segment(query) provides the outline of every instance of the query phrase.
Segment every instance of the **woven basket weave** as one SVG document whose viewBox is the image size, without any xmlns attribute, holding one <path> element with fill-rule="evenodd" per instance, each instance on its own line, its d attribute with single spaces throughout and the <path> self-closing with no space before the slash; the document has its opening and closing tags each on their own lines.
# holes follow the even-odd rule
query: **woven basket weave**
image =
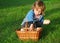
<svg viewBox="0 0 60 43">
<path fill-rule="evenodd" d="M 41 31 L 23 31 L 17 30 L 16 32 L 19 38 L 19 39 L 23 40 L 27 40 L 31 39 L 34 40 L 38 40 L 41 35 Z"/>
</svg>

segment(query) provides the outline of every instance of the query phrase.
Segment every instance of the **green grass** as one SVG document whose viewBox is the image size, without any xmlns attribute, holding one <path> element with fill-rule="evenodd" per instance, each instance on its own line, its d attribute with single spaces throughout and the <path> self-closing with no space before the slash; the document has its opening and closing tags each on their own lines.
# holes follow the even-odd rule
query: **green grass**
<svg viewBox="0 0 60 43">
<path fill-rule="evenodd" d="M 60 43 L 60 1 L 58 0 L 44 0 L 45 6 L 46 4 L 46 9 L 45 14 L 46 12 L 45 19 L 50 19 L 51 21 L 52 22 L 48 25 L 44 25 L 43 28 L 43 30 L 41 38 L 36 42 L 29 40 L 31 41 L 25 41 L 19 40 L 17 36 L 15 31 L 19 28 L 20 28 L 21 25 L 20 25 L 23 19 L 27 13 L 31 8 L 32 5 L 35 0 L 25 0 L 27 1 L 23 0 L 0 0 L 0 43 Z"/>
</svg>

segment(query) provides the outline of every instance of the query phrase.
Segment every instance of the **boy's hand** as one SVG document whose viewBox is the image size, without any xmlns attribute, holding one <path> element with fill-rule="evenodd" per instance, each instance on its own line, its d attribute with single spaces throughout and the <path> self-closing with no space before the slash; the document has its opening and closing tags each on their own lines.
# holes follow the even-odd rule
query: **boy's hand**
<svg viewBox="0 0 60 43">
<path fill-rule="evenodd" d="M 34 28 L 33 24 L 31 24 L 29 29 L 31 32 Z"/>
<path fill-rule="evenodd" d="M 42 31 L 42 27 L 37 27 L 37 31 Z"/>
<path fill-rule="evenodd" d="M 43 24 L 50 24 L 50 20 L 46 19 L 47 20 L 44 20 Z"/>
</svg>

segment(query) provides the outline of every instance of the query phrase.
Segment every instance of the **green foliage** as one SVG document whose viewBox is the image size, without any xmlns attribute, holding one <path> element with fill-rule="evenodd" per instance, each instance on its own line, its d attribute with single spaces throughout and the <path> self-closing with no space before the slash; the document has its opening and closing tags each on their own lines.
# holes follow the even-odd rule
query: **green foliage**
<svg viewBox="0 0 60 43">
<path fill-rule="evenodd" d="M 44 25 L 43 28 L 42 36 L 41 37 L 37 42 L 29 40 L 30 41 L 25 41 L 19 40 L 17 36 L 15 31 L 21 27 L 21 23 L 23 19 L 26 15 L 29 10 L 30 10 L 32 5 L 35 0 L 0 0 L 0 43 L 60 43 L 60 15 L 59 17 L 60 13 L 60 1 L 58 0 L 43 0 L 46 6 L 46 11 L 45 12 L 46 16 L 45 14 L 45 19 L 50 19 L 51 21 L 52 22 L 48 25 Z"/>
</svg>

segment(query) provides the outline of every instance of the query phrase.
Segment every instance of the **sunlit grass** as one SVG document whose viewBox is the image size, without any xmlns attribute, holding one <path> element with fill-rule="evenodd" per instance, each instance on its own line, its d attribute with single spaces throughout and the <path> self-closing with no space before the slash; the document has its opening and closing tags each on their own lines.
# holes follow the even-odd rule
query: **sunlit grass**
<svg viewBox="0 0 60 43">
<path fill-rule="evenodd" d="M 19 29 L 21 25 L 21 22 L 22 22 L 23 18 L 26 16 L 27 12 L 32 8 L 31 6 L 32 6 L 32 4 L 34 2 L 34 0 L 33 1 L 31 0 L 30 1 L 27 0 L 26 2 L 25 0 L 17 0 L 17 2 L 16 2 L 16 0 L 15 1 L 14 0 L 8 1 L 8 0 L 4 1 L 3 0 L 0 0 L 1 3 L 0 3 L 0 43 L 60 43 L 60 34 L 59 33 L 60 33 L 60 16 L 59 15 L 60 15 L 60 3 L 59 0 L 46 0 L 44 2 L 46 6 L 46 11 L 45 11 L 46 15 L 44 16 L 45 17 L 45 19 L 50 19 L 51 20 L 51 23 L 49 25 L 43 25 L 43 32 L 42 32 L 42 37 L 36 42 L 30 40 L 29 41 L 23 41 L 18 39 L 17 35 L 16 35 L 16 32 L 15 32 L 17 29 Z M 12 2 L 12 4 L 10 2 Z M 6 2 L 8 2 L 6 3 Z M 32 2 L 31 2 L 32 1 Z M 24 2 L 24 3 L 23 3 Z M 16 3 L 17 3 L 17 4 Z M 28 4 L 27 4 L 28 3 Z M 16 5 L 15 4 L 16 4 Z"/>
</svg>

